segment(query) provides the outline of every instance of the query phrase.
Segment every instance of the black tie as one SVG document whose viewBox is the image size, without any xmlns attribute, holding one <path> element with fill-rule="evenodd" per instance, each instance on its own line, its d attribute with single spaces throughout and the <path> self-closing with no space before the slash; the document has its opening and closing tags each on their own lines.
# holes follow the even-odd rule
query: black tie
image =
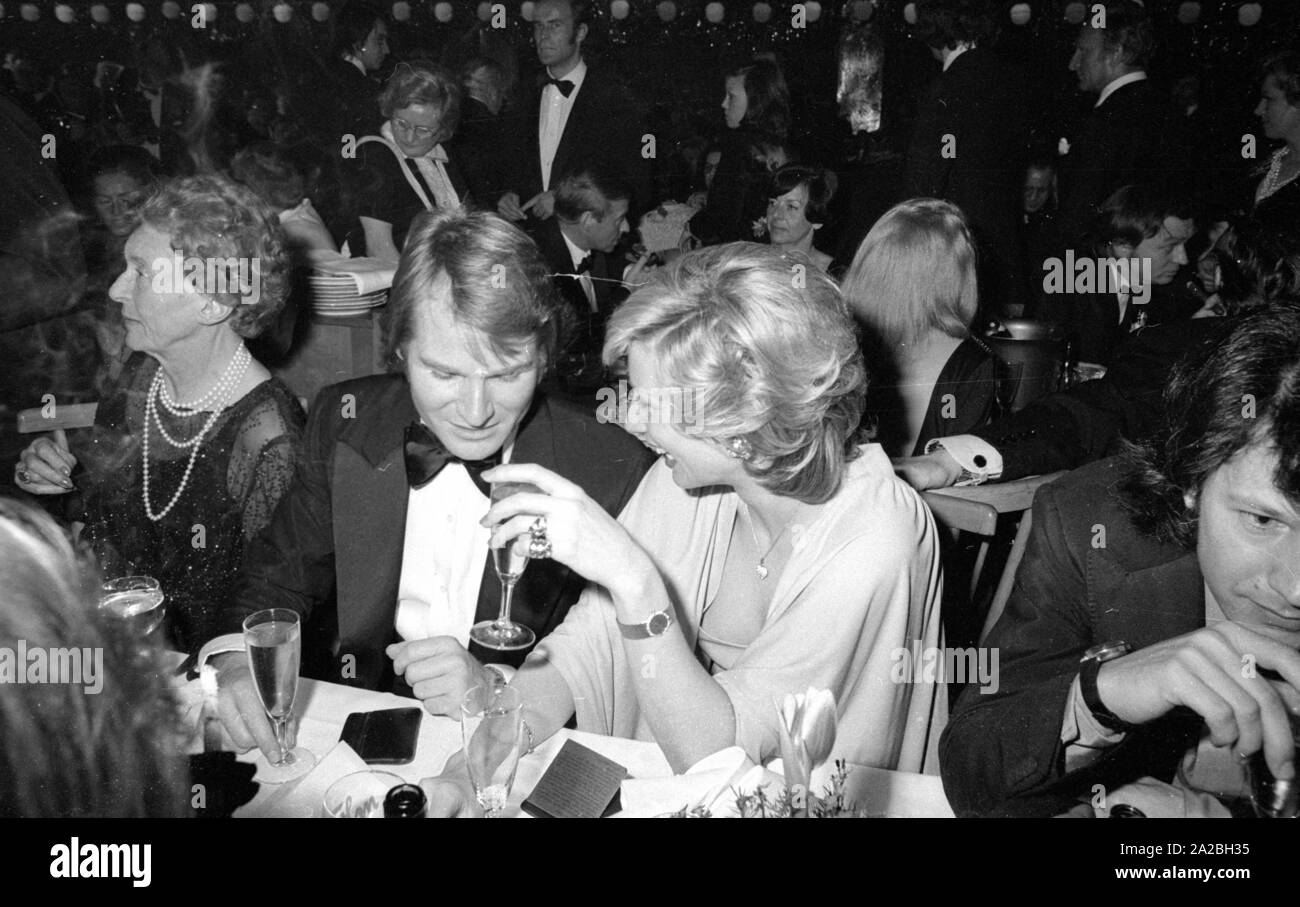
<svg viewBox="0 0 1300 907">
<path fill-rule="evenodd" d="M 563 97 L 568 98 L 576 87 L 574 82 L 569 80 L 562 80 L 547 76 L 543 85 L 555 85 L 559 90 Z"/>
<path fill-rule="evenodd" d="M 592 257 L 589 253 L 575 268 L 575 274 L 582 274 L 590 271 L 592 266 Z"/>
<path fill-rule="evenodd" d="M 407 427 L 405 435 L 404 456 L 408 482 L 414 489 L 422 488 L 435 478 L 448 463 L 462 463 L 476 486 L 486 497 L 491 498 L 490 485 L 482 477 L 482 472 L 501 464 L 500 452 L 484 460 L 465 460 L 449 453 L 444 446 L 426 426 L 418 422 L 413 422 Z"/>
</svg>

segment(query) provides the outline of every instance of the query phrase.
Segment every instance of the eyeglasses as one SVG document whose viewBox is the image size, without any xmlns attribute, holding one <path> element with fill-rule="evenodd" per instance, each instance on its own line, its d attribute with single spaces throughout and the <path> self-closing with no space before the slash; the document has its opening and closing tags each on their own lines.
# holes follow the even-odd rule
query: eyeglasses
<svg viewBox="0 0 1300 907">
<path fill-rule="evenodd" d="M 398 117 L 392 117 L 391 121 L 404 132 L 411 134 L 419 139 L 428 139 L 434 136 L 437 130 L 429 127 L 411 124 L 403 119 Z"/>
</svg>

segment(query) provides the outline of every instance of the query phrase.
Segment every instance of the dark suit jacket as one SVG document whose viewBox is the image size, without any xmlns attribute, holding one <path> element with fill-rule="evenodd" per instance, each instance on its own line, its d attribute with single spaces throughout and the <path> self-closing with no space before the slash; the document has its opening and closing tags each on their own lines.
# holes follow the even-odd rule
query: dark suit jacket
<svg viewBox="0 0 1300 907">
<path fill-rule="evenodd" d="M 1061 326 L 1072 343 L 1074 361 L 1093 363 L 1109 367 L 1124 339 L 1143 326 L 1165 323 L 1186 317 L 1177 291 L 1171 286 L 1151 287 L 1151 297 L 1145 304 L 1137 305 L 1130 300 L 1121 322 L 1118 295 L 1112 292 L 1098 293 L 1067 293 L 1045 294 L 1036 314 L 1040 320 L 1053 321 Z"/>
<path fill-rule="evenodd" d="M 510 172 L 509 163 L 503 151 L 510 139 L 504 117 L 492 114 L 484 104 L 476 99 L 466 96 L 463 102 L 460 121 L 455 136 L 446 146 L 450 156 L 458 162 L 472 197 L 481 204 L 494 204 L 501 194 L 512 189 L 508 183 Z"/>
<path fill-rule="evenodd" d="M 297 476 L 268 526 L 246 549 L 243 572 L 226 614 L 226 632 L 235 632 L 249 612 L 283 606 L 304 615 L 303 674 L 375 690 L 391 684 L 391 662 L 383 651 L 393 640 L 409 490 L 405 475 L 403 445 L 405 427 L 418 418 L 404 375 L 383 375 L 351 380 L 322 390 L 312 407 Z M 611 514 L 619 513 L 652 461 L 652 454 L 618 426 L 598 424 L 593 414 L 539 394 L 516 439 L 512 461 L 538 463 L 579 484 Z M 560 623 L 586 582 L 556 561 L 534 561 L 517 584 L 511 616 L 543 637 Z M 500 584 L 486 549 L 476 620 L 494 619 L 499 609 Z M 526 652 L 488 653 L 472 643 L 469 651 L 481 660 L 520 664 Z"/>
<path fill-rule="evenodd" d="M 1002 481 L 1074 468 L 1114 453 L 1121 438 L 1138 441 L 1151 435 L 1164 411 L 1163 392 L 1172 368 L 1181 358 L 1236 322 L 1231 319 L 1199 319 L 1172 322 L 1142 329 L 1124 339 L 1106 376 L 1036 400 L 1022 410 L 972 432 L 996 447 L 1003 457 Z"/>
<path fill-rule="evenodd" d="M 645 133 L 642 114 L 631 95 L 608 68 L 595 61 L 587 60 L 588 70 L 566 123 L 552 166 L 552 185 L 569 167 L 595 155 L 622 175 L 631 184 L 636 196 L 630 203 L 629 220 L 635 224 L 638 214 L 650 204 L 649 169 L 647 160 L 642 157 L 642 137 Z M 509 118 L 513 150 L 508 159 L 514 163 L 514 171 L 508 189 L 519 193 L 522 203 L 542 191 L 542 176 L 538 133 L 543 83 L 539 82 L 527 93 L 518 115 Z"/>
<path fill-rule="evenodd" d="M 384 87 L 381 83 L 362 73 L 352 64 L 340 58 L 331 61 L 328 68 L 328 107 L 320 111 L 334 132 L 330 137 L 336 145 L 343 134 L 352 134 L 357 140 L 367 135 L 376 135 L 383 121 L 379 103 L 379 99 Z"/>
<path fill-rule="evenodd" d="M 1122 473 L 1118 458 L 1089 465 L 1038 491 L 1033 508 L 1033 528 L 1006 612 L 984 644 L 1000 653 L 999 689 L 986 695 L 973 685 L 965 690 L 941 739 L 941 770 L 947 798 L 958 815 L 1056 815 L 1088 796 L 1094 783 L 1111 790 L 1144 776 L 1171 779 L 1181 756 L 1197 739 L 1201 719 L 1178 711 L 1136 729 L 1086 767 L 1067 774 L 1064 767 L 1065 748 L 1060 739 L 1069 690 L 1079 670 L 1079 660 L 1087 648 L 1104 641 L 1125 640 L 1136 650 L 1204 626 L 1204 583 L 1194 554 L 1139 533 L 1127 517 L 1115 490 Z M 1106 531 L 1104 548 L 1096 545 L 1099 525 Z"/>
<path fill-rule="evenodd" d="M 904 167 L 905 198 L 924 197 L 944 199 L 960 207 L 973 228 L 981 249 L 982 295 L 996 294 L 998 302 L 1019 302 L 1020 282 L 1016 277 L 1017 251 L 1016 220 L 1028 142 L 1027 100 L 1018 77 L 990 51 L 977 47 L 962 53 L 927 89 L 919 104 Z M 944 153 L 948 135 L 956 142 L 948 156 Z"/>
<path fill-rule="evenodd" d="M 1089 115 L 1072 141 L 1070 151 L 1064 160 L 1060 180 L 1061 194 L 1058 221 L 1061 239 L 1065 245 L 1077 243 L 1087 230 L 1093 217 L 1103 203 L 1115 190 L 1130 183 L 1177 179 L 1188 170 L 1186 151 L 1178 146 L 1172 104 L 1149 80 L 1127 85 L 1119 89 Z"/>
</svg>

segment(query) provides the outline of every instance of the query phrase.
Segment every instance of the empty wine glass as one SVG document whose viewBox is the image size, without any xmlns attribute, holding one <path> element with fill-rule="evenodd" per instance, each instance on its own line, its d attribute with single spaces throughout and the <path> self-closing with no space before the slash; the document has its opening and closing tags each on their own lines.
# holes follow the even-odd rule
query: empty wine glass
<svg viewBox="0 0 1300 907">
<path fill-rule="evenodd" d="M 536 638 L 535 634 L 530 628 L 512 621 L 510 617 L 514 587 L 528 565 L 531 536 L 527 532 L 501 547 L 492 549 L 495 566 L 502 588 L 499 616 L 495 620 L 481 621 L 472 627 L 469 635 L 472 640 L 487 648 L 504 651 L 524 649 L 532 645 Z M 538 487 L 529 483 L 505 482 L 492 484 L 491 499 L 493 503 L 519 493 L 542 493 Z"/>
<path fill-rule="evenodd" d="M 506 805 L 513 783 L 522 749 L 522 702 L 518 690 L 508 686 L 483 685 L 474 687 L 467 692 L 461 707 L 462 734 L 467 767 L 478 803 L 488 818 L 498 817 Z"/>
<path fill-rule="evenodd" d="M 268 609 L 253 613 L 243 623 L 247 655 L 255 687 L 263 705 L 274 726 L 282 758 L 258 775 L 269 783 L 279 783 L 297 778 L 315 766 L 315 756 L 304 748 L 293 746 L 289 738 L 289 728 L 298 686 L 298 678 L 301 653 L 301 631 L 299 614 L 289 609 Z"/>
</svg>

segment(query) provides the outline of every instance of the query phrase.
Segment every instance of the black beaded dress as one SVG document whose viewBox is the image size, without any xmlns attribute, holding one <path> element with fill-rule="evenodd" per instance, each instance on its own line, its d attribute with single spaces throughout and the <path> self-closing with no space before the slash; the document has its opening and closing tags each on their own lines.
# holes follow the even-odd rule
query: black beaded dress
<svg viewBox="0 0 1300 907">
<path fill-rule="evenodd" d="M 266 380 L 223 412 L 205 438 L 183 493 L 169 512 L 156 523 L 146 515 L 142 494 L 143 482 L 141 434 L 149 388 L 158 368 L 157 360 L 138 352 L 127 361 L 115 391 L 99 403 L 94 429 L 69 435 L 69 443 L 80 464 L 71 477 L 78 488 L 66 515 L 85 524 L 82 536 L 95 550 L 105 577 L 147 573 L 158 580 L 165 595 L 167 643 L 187 652 L 215 635 L 216 617 L 234 583 L 246 541 L 266 524 L 292 480 L 305 419 L 298 401 L 279 379 Z M 191 451 L 170 445 L 149 425 L 151 503 L 155 515 L 167 507 L 185 475 Z M 170 436 L 180 441 L 194 437 L 212 413 L 177 418 L 161 406 L 157 409 Z"/>
</svg>

